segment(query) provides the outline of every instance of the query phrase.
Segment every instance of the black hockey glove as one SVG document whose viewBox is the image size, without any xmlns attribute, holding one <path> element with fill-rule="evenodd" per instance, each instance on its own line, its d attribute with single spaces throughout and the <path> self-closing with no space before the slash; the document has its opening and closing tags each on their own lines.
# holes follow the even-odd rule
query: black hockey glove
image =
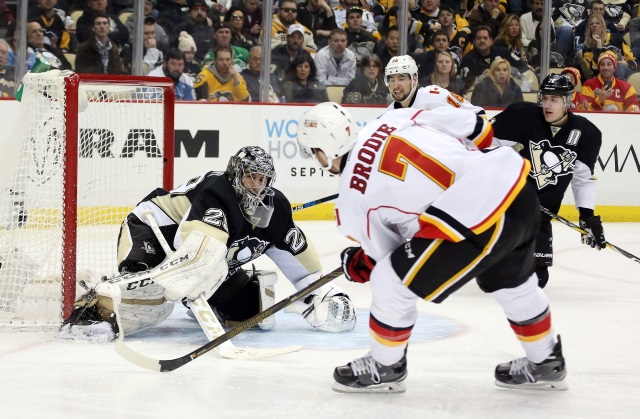
<svg viewBox="0 0 640 419">
<path fill-rule="evenodd" d="M 581 241 L 583 243 L 599 250 L 606 248 L 606 241 L 600 216 L 593 216 L 586 220 L 580 220 L 580 227 L 585 230 L 589 234 L 582 234 Z"/>
<path fill-rule="evenodd" d="M 365 254 L 361 247 L 348 247 L 342 251 L 341 256 L 342 266 L 345 276 L 348 280 L 353 282 L 364 283 L 369 281 L 371 272 L 374 267 L 376 262 Z"/>
</svg>

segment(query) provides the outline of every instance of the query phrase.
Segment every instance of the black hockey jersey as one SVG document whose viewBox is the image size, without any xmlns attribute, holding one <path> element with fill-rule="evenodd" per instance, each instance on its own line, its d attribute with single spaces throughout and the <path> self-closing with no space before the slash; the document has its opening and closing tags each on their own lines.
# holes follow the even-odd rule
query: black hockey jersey
<svg viewBox="0 0 640 419">
<path fill-rule="evenodd" d="M 575 177 L 578 182 L 574 181 L 574 191 L 577 206 L 593 209 L 596 202 L 579 202 L 581 197 L 587 197 L 586 201 L 595 201 L 595 181 L 592 177 L 602 141 L 601 131 L 584 117 L 569 112 L 567 122 L 558 130 L 545 121 L 541 107 L 534 103 L 520 102 L 511 105 L 492 119 L 495 138 L 520 143 L 523 147 L 519 154 L 531 162 L 532 168 L 528 180 L 536 186 L 541 205 L 555 213 L 559 211 L 563 197 L 569 185 Z"/>
<path fill-rule="evenodd" d="M 290 203 L 281 191 L 274 189 L 273 204 L 274 209 L 269 225 L 265 228 L 256 228 L 246 220 L 240 209 L 239 200 L 230 182 L 223 172 L 208 172 L 189 180 L 171 191 L 158 188 L 142 200 L 132 212 L 144 221 L 143 213 L 147 210 L 153 211 L 163 234 L 176 250 L 192 231 L 198 230 L 226 244 L 228 249 L 227 258 L 230 275 L 243 265 L 265 254 L 276 263 L 288 279 L 294 282 L 322 268 L 316 250 L 293 221 Z"/>
</svg>

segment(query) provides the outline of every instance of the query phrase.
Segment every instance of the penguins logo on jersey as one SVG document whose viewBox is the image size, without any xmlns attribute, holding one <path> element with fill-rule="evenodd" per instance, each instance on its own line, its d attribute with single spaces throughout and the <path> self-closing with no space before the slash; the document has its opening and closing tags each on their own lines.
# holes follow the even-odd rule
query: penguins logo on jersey
<svg viewBox="0 0 640 419">
<path fill-rule="evenodd" d="M 532 168 L 530 176 L 535 177 L 539 190 L 548 185 L 553 185 L 557 184 L 557 177 L 573 173 L 574 163 L 577 157 L 577 153 L 560 146 L 552 146 L 548 140 L 543 140 L 538 143 L 530 142 L 530 149 Z"/>
<path fill-rule="evenodd" d="M 230 271 L 262 255 L 269 243 L 254 237 L 247 236 L 233 242 L 230 246 L 227 255 L 228 266 Z"/>
</svg>

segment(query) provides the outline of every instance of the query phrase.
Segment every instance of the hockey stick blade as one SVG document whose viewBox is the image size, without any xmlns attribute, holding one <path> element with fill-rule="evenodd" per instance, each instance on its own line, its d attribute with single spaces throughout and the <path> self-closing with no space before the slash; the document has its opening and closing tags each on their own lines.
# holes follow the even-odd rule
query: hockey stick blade
<svg viewBox="0 0 640 419">
<path fill-rule="evenodd" d="M 540 206 L 541 211 L 556 220 L 568 226 L 582 234 L 590 234 L 583 229 L 578 225 L 552 212 L 546 208 L 542 206 Z M 606 246 L 616 252 L 636 262 L 640 263 L 640 258 L 611 243 L 607 241 Z"/>
<path fill-rule="evenodd" d="M 130 362 L 141 367 L 154 371 L 167 372 L 177 369 L 212 350 L 241 333 L 254 326 L 265 319 L 292 304 L 340 276 L 343 272 L 341 267 L 334 270 L 313 283 L 307 287 L 293 294 L 247 320 L 237 326 L 224 334 L 189 353 L 181 357 L 167 360 L 160 360 L 151 358 L 140 354 L 129 348 L 120 341 L 116 341 L 115 348 L 116 352 L 125 359 Z"/>
<path fill-rule="evenodd" d="M 335 194 L 329 196 L 312 201 L 302 204 L 295 206 L 294 205 L 291 209 L 293 213 L 294 212 L 308 208 L 316 205 L 336 199 L 339 195 L 340 194 Z"/>
</svg>

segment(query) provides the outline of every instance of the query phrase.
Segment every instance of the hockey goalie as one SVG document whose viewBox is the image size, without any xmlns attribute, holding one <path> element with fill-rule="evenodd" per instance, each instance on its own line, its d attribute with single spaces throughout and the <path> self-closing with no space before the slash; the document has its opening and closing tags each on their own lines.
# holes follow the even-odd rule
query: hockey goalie
<svg viewBox="0 0 640 419">
<path fill-rule="evenodd" d="M 203 295 L 222 324 L 232 326 L 251 317 L 275 303 L 276 272 L 243 270 L 248 263 L 264 254 L 272 260 L 298 291 L 304 288 L 321 277 L 321 265 L 315 248 L 302 231 L 293 221 L 290 203 L 282 193 L 273 187 L 276 177 L 272 158 L 260 147 L 251 146 L 243 148 L 231 158 L 225 172 L 208 172 L 189 180 L 173 190 L 156 189 L 144 198 L 127 217 L 121 227 L 118 239 L 118 276 L 103 279 L 76 302 L 76 308 L 62 324 L 59 334 L 60 338 L 111 341 L 121 333 L 127 335 L 158 325 L 171 314 L 176 303 L 182 302 L 186 305 Z M 351 331 L 356 321 L 354 306 L 346 293 L 335 285 L 328 284 L 284 310 L 302 315 L 312 327 L 329 332 Z M 171 252 L 165 252 L 150 220 L 157 224 L 161 237 L 171 246 Z M 276 326 L 272 316 L 258 324 L 265 331 Z"/>
</svg>

